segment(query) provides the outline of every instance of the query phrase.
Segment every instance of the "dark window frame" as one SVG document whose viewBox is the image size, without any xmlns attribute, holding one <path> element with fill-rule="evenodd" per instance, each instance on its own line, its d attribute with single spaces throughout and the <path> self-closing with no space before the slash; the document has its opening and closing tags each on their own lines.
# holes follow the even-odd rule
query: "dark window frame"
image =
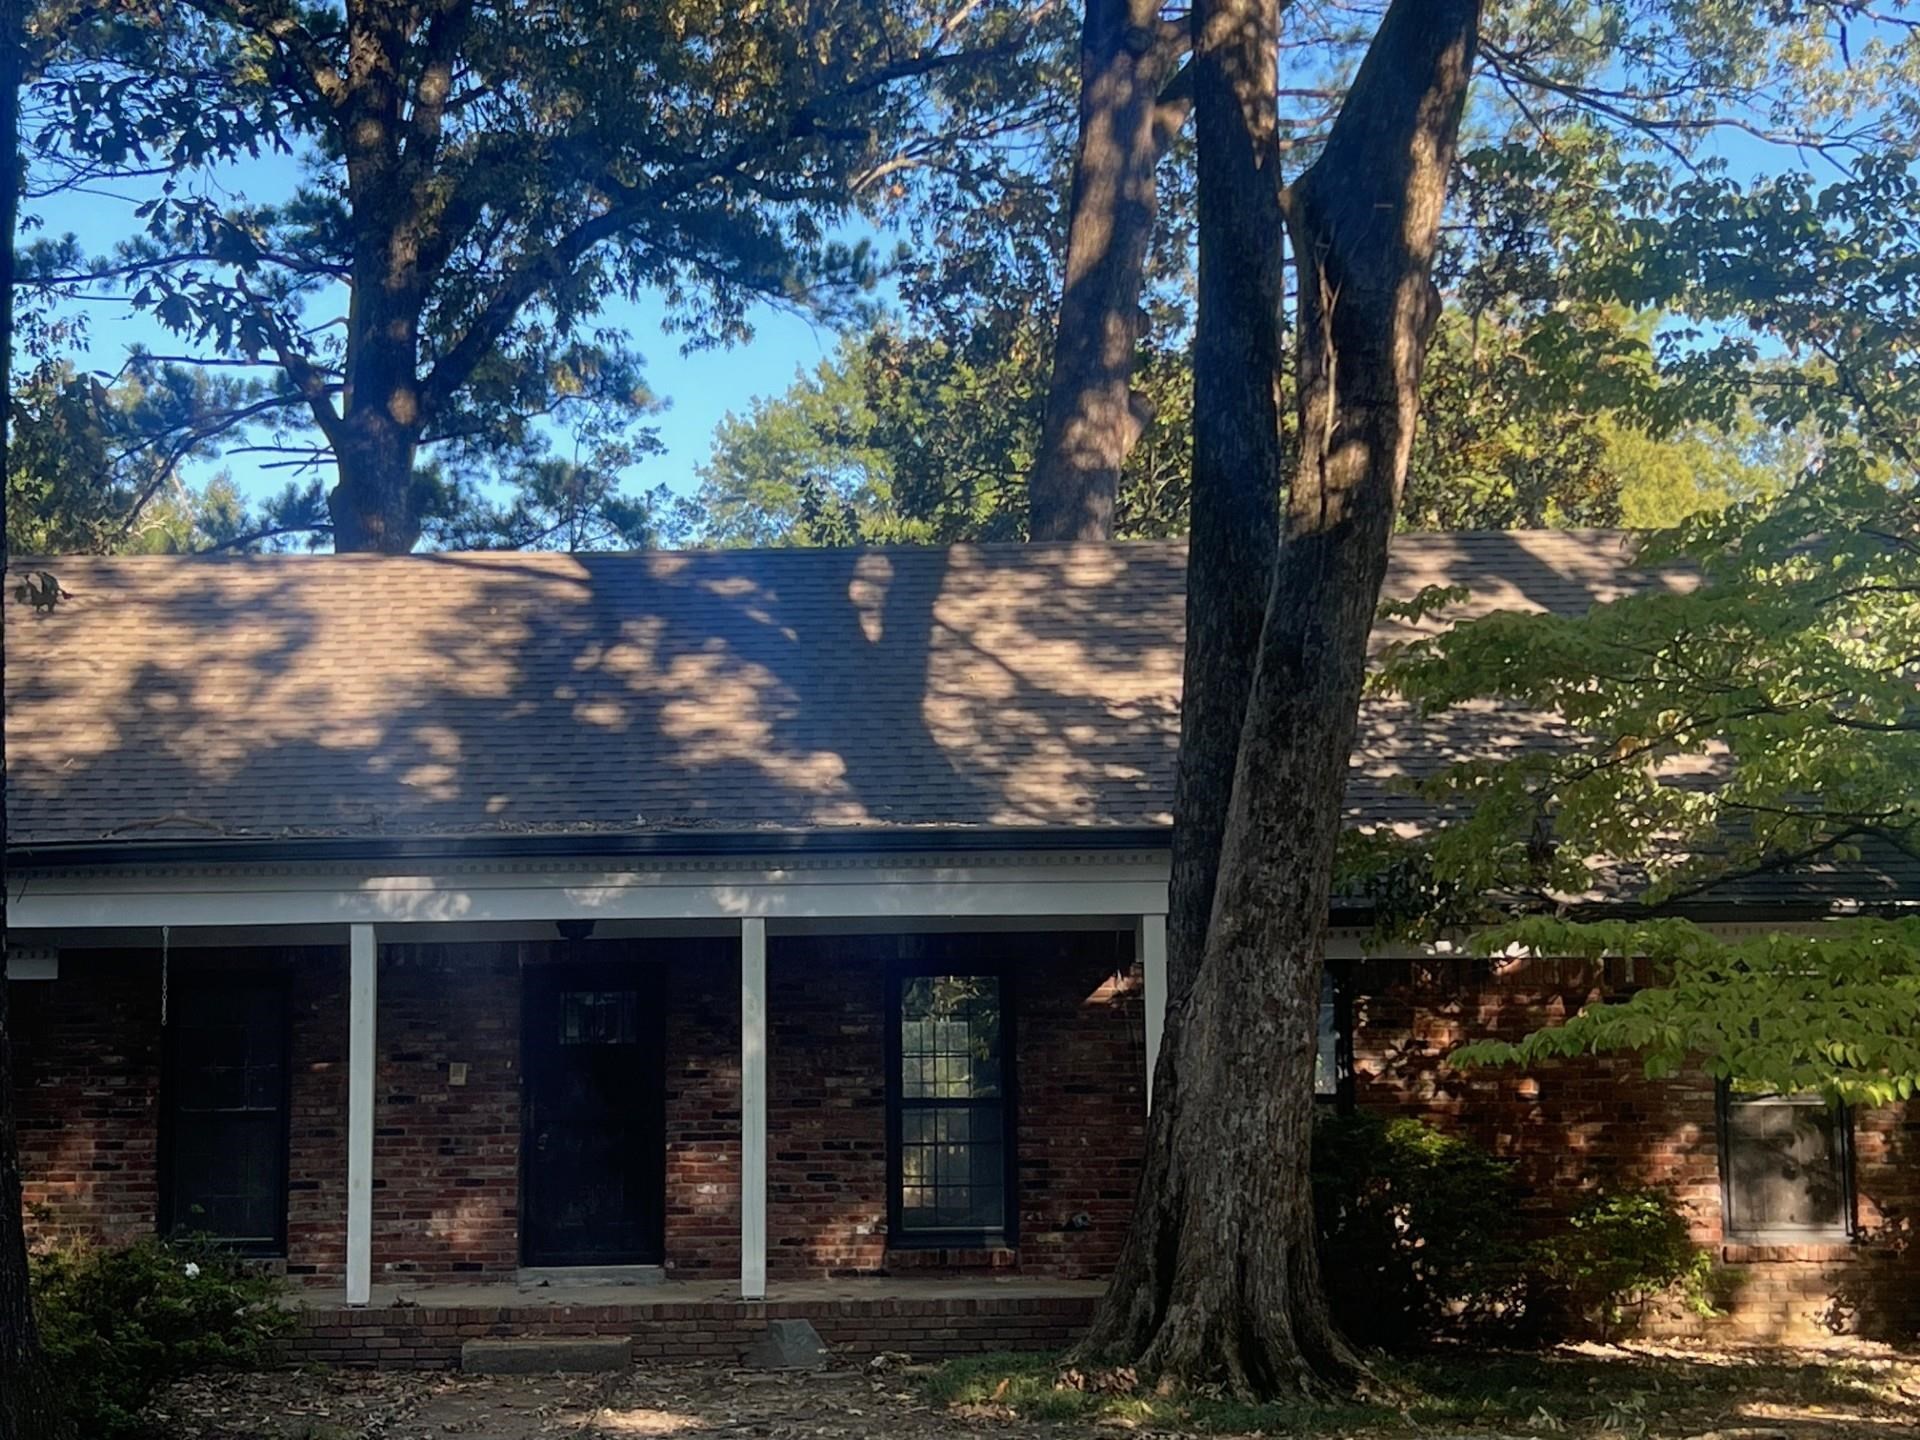
<svg viewBox="0 0 1920 1440">
<path fill-rule="evenodd" d="M 284 1259 L 288 1256 L 291 1195 L 292 1025 L 291 983 L 287 970 L 255 967 L 241 969 L 195 969 L 175 974 L 169 986 L 169 1022 L 162 1034 L 158 1124 L 156 1232 L 163 1241 L 176 1235 L 177 1096 L 180 1078 L 179 1027 L 174 1021 L 183 1002 L 190 1004 L 192 995 L 227 985 L 264 986 L 277 995 L 281 1079 L 275 1147 L 278 1171 L 275 1235 L 267 1238 L 242 1240 L 212 1237 L 221 1245 L 249 1258 Z"/>
<path fill-rule="evenodd" d="M 1355 1106 L 1353 1001 L 1352 966 L 1346 962 L 1323 961 L 1322 991 L 1329 979 L 1332 983 L 1334 1007 L 1335 1049 L 1335 1069 L 1334 1086 L 1331 1091 L 1322 1091 L 1317 1086 L 1318 1044 L 1318 1006 L 1316 1006 L 1316 1030 L 1314 1054 L 1316 1069 L 1315 1104 L 1344 1114 L 1351 1113 Z"/>
<path fill-rule="evenodd" d="M 1785 1104 L 1808 1105 L 1825 1102 L 1780 1095 L 1736 1097 L 1726 1080 L 1716 1084 L 1717 1159 L 1720 1190 L 1722 1243 L 1751 1245 L 1848 1244 L 1858 1235 L 1856 1192 L 1854 1180 L 1853 1114 L 1849 1105 L 1833 1104 L 1834 1165 L 1838 1173 L 1841 1217 L 1839 1224 L 1812 1227 L 1742 1226 L 1738 1221 L 1733 1179 L 1730 1115 L 1733 1104 L 1772 1101 Z"/>
<path fill-rule="evenodd" d="M 1017 996 L 1013 955 L 990 961 L 977 960 L 948 945 L 934 945 L 923 955 L 896 962 L 888 972 L 885 1065 L 887 1151 L 888 1249 L 1014 1249 L 1018 1243 L 1018 1133 Z M 907 1105 L 903 1093 L 901 1026 L 902 989 L 907 980 L 931 976 L 993 977 L 999 986 L 1002 1142 L 1003 1226 L 993 1229 L 909 1230 L 904 1222 L 903 1112 Z M 1000 936 L 965 937 L 977 947 L 993 944 Z"/>
</svg>

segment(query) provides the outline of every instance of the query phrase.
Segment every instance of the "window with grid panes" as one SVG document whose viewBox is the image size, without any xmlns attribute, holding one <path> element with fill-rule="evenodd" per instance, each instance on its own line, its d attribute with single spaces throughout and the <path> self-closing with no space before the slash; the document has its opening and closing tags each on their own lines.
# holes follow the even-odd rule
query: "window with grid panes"
<svg viewBox="0 0 1920 1440">
<path fill-rule="evenodd" d="M 1007 1071 L 1002 980 L 996 975 L 907 975 L 900 980 L 897 1011 L 898 1042 L 891 1087 L 897 1112 L 896 1164 L 898 1239 L 963 1243 L 991 1240 L 1004 1234 L 1007 1224 Z"/>
</svg>

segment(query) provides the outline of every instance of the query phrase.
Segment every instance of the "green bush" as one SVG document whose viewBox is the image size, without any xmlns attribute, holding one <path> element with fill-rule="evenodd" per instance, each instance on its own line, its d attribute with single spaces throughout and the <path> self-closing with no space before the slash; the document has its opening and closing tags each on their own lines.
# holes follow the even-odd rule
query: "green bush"
<svg viewBox="0 0 1920 1440">
<path fill-rule="evenodd" d="M 1712 1296 L 1713 1267 L 1710 1253 L 1692 1243 L 1686 1219 L 1672 1195 L 1664 1189 L 1650 1187 L 1593 1192 L 1568 1216 L 1563 1229 L 1537 1242 L 1532 1266 L 1536 1286 L 1547 1291 L 1572 1324 L 1610 1336 L 1633 1311 L 1664 1295 L 1675 1294 L 1698 1315 L 1715 1314 Z"/>
<path fill-rule="evenodd" d="M 1411 1119 L 1388 1120 L 1364 1113 L 1320 1116 L 1314 1134 L 1313 1185 L 1324 1282 L 1336 1319 L 1350 1339 L 1390 1349 L 1428 1340 L 1449 1330 L 1514 1325 L 1522 1314 L 1528 1250 L 1514 1217 L 1522 1194 L 1511 1167 L 1475 1146 Z"/>
<path fill-rule="evenodd" d="M 33 1257 L 32 1292 L 37 1319 L 58 1392 L 66 1401 L 76 1434 L 95 1440 L 142 1434 L 140 1412 L 164 1385 L 190 1374 L 213 1369 L 254 1368 L 272 1359 L 292 1317 L 276 1303 L 283 1283 L 213 1244 L 150 1240 L 121 1249 L 58 1249 Z"/>
<path fill-rule="evenodd" d="M 1348 1336 L 1363 1345 L 1400 1349 L 1462 1331 L 1554 1339 L 1573 1332 L 1609 1335 L 1656 1298 L 1672 1295 L 1702 1316 L 1714 1313 L 1712 1256 L 1692 1243 L 1685 1218 L 1672 1195 L 1658 1187 L 1593 1191 L 1560 1221 L 1523 1222 L 1522 1191 L 1511 1166 L 1474 1145 L 1414 1120 L 1362 1114 L 1320 1116 L 1314 1135 L 1313 1182 L 1324 1285 L 1336 1318 Z"/>
</svg>

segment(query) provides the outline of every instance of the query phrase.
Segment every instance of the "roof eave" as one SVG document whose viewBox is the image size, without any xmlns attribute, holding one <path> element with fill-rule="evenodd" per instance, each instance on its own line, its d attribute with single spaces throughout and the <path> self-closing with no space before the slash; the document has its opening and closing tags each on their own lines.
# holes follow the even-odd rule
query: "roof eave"
<svg viewBox="0 0 1920 1440">
<path fill-rule="evenodd" d="M 1160 850 L 1170 847 L 1171 830 L 1163 826 L 1057 827 L 616 832 L 574 832 L 401 836 L 228 837 L 207 839 L 93 840 L 13 843 L 5 850 L 8 869 L 206 864 L 472 861 L 490 859 L 596 859 L 777 856 L 791 854 L 884 855 L 908 854 Z"/>
</svg>

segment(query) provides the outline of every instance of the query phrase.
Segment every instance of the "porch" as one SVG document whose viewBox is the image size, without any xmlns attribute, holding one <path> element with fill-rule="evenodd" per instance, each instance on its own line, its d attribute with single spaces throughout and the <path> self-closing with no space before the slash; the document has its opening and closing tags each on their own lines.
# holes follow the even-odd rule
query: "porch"
<svg viewBox="0 0 1920 1440">
<path fill-rule="evenodd" d="M 460 1364 L 462 1346 L 473 1340 L 626 1339 L 635 1360 L 736 1362 L 772 1320 L 806 1319 L 837 1355 L 854 1359 L 893 1350 L 921 1359 L 1010 1350 L 1064 1349 L 1085 1327 L 1102 1287 L 1101 1281 L 958 1277 L 892 1277 L 851 1280 L 771 1282 L 763 1300 L 742 1301 L 733 1281 L 585 1282 L 542 1285 L 520 1281 L 414 1286 L 375 1286 L 367 1304 L 349 1305 L 342 1289 L 301 1291 L 289 1301 L 299 1314 L 289 1356 L 297 1362 L 404 1369 L 454 1369 Z"/>
<path fill-rule="evenodd" d="M 127 1072 L 81 1154 L 59 1122 L 88 1095 L 93 1072 L 42 1088 L 30 1174 L 69 1191 L 38 1196 L 42 1211 L 129 1238 L 179 1221 L 179 1064 L 210 1032 L 186 1023 L 194 993 L 228 995 L 234 973 L 280 977 L 282 1022 L 291 1038 L 276 1066 L 247 1077 L 264 1147 L 280 1146 L 278 1193 L 251 1194 L 253 1246 L 310 1289 L 307 1332 L 350 1350 L 445 1350 L 462 1330 L 676 1324 L 688 1335 L 656 1343 L 730 1346 L 680 1310 L 737 1330 L 781 1317 L 737 1305 L 798 1306 L 827 1336 L 967 1327 L 975 1314 L 1083 1314 L 1075 1284 L 1101 1272 L 1122 1229 L 1163 1004 L 1165 857 L 1150 851 L 696 857 L 450 860 L 442 864 L 86 867 L 37 872 L 12 917 L 39 947 L 48 1034 L 63 1039 L 112 1017 L 120 1030 L 97 1041 Z M 943 957 L 921 974 L 993 970 L 1008 979 L 1005 1210 L 978 1235 L 901 1235 L 898 1013 L 901 977 L 914 955 Z M 563 1239 L 593 1236 L 594 1216 L 553 1197 L 556 1142 L 603 1130 L 582 1195 L 609 1178 L 648 1201 L 608 1246 L 573 1257 L 541 1220 L 564 1217 Z M 561 1028 L 578 1040 L 637 1042 L 653 1066 L 598 1076 L 597 1109 L 577 1114 L 563 1085 L 551 1127 L 539 1107 L 538 1077 L 566 1070 L 527 1038 Z M 518 1267 L 599 1262 L 655 1264 L 680 1284 L 529 1295 L 512 1281 Z M 844 1294 L 819 1276 L 865 1276 Z M 201 1159 L 229 1151 L 201 1137 Z"/>
</svg>

